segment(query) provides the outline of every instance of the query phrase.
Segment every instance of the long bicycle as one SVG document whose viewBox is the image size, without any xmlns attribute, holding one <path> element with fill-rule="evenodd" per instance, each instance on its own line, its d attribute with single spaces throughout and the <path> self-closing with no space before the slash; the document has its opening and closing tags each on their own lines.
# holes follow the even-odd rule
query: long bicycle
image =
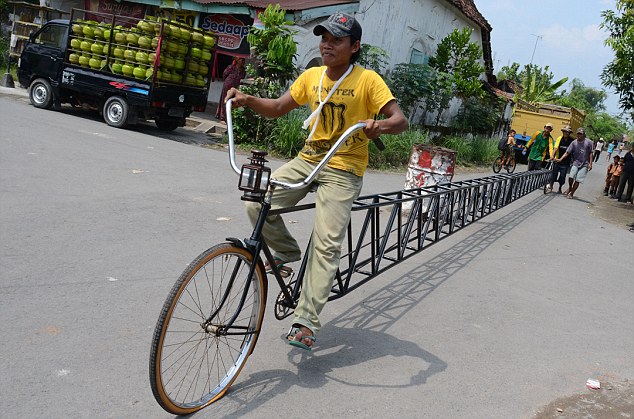
<svg viewBox="0 0 634 419">
<path fill-rule="evenodd" d="M 189 264 L 172 288 L 163 306 L 154 331 L 150 355 L 150 384 L 157 402 L 168 412 L 181 415 L 193 413 L 220 399 L 229 389 L 254 349 L 262 326 L 268 285 L 263 259 L 267 261 L 281 290 L 276 302 L 275 316 L 280 319 L 289 316 L 296 305 L 301 286 L 300 281 L 295 281 L 288 270 L 277 267 L 272 254 L 262 237 L 262 230 L 271 206 L 271 197 L 276 188 L 297 189 L 308 187 L 341 145 L 355 132 L 365 127 L 365 123 L 358 123 L 346 130 L 307 178 L 300 182 L 291 184 L 270 178 L 270 170 L 265 165 L 265 152 L 253 151 L 249 163 L 239 168 L 236 163 L 230 100 L 226 104 L 230 163 L 232 168 L 239 176 L 238 188 L 243 191 L 243 200 L 261 202 L 261 208 L 251 236 L 243 241 L 232 238 L 205 251 Z"/>
<path fill-rule="evenodd" d="M 230 103 L 227 108 L 231 168 L 239 175 L 238 188 L 243 191 L 243 199 L 262 203 L 261 211 L 250 238 L 243 240 L 232 238 L 205 251 L 188 266 L 173 287 L 162 308 L 153 337 L 150 355 L 150 383 L 156 399 L 165 410 L 177 414 L 193 413 L 221 398 L 233 383 L 254 348 L 261 329 L 268 284 L 263 261 L 268 261 L 280 290 L 274 305 L 276 319 L 282 319 L 291 315 L 301 292 L 302 279 L 306 270 L 306 257 L 302 261 L 296 275 L 274 265 L 271 252 L 260 235 L 266 215 L 276 215 L 313 208 L 314 204 L 299 205 L 291 208 L 270 209 L 270 198 L 276 188 L 306 188 L 337 149 L 355 130 L 363 128 L 363 124 L 357 124 L 344 133 L 324 159 L 304 181 L 290 185 L 270 179 L 270 170 L 265 166 L 264 153 L 256 151 L 240 170 L 236 164 Z M 549 170 L 515 173 L 359 197 L 351 207 L 361 224 L 354 230 L 351 222 L 348 226 L 340 267 L 335 277 L 329 301 L 340 298 L 396 265 L 419 253 L 452 234 L 543 186 L 550 174 Z"/>
</svg>

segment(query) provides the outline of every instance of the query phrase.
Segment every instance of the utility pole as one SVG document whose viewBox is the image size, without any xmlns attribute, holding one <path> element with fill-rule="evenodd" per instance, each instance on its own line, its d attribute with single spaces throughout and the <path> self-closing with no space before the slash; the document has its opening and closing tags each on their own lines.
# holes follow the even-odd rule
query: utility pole
<svg viewBox="0 0 634 419">
<path fill-rule="evenodd" d="M 536 38 L 533 52 L 531 58 L 530 63 L 531 65 L 535 54 L 535 51 L 537 46 L 538 40 L 542 39 L 544 37 L 540 36 L 542 35 L 530 34 L 531 36 L 535 36 Z"/>
</svg>

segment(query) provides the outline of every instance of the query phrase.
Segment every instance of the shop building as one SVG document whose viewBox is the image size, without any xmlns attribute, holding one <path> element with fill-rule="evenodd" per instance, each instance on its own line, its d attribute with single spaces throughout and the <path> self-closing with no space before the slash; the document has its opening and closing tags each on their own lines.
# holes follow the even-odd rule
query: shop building
<svg viewBox="0 0 634 419">
<path fill-rule="evenodd" d="M 400 63 L 426 63 L 435 52 L 439 42 L 456 28 L 472 28 L 471 39 L 482 47 L 483 55 L 481 62 L 485 69 L 482 79 L 489 82 L 494 81 L 490 42 L 491 27 L 477 9 L 473 0 L 250 0 L 139 0 L 135 1 L 97 0 L 49 0 L 47 6 L 63 10 L 78 8 L 127 15 L 139 18 L 149 15 L 160 16 L 187 23 L 193 26 L 216 32 L 220 36 L 214 63 L 213 81 L 209 96 L 210 101 L 217 101 L 222 87 L 222 81 L 217 77 L 232 60 L 234 56 L 249 56 L 249 47 L 246 38 L 250 25 L 257 24 L 257 15 L 269 4 L 278 4 L 287 11 L 287 19 L 296 22 L 298 50 L 297 64 L 301 69 L 321 64 L 317 41 L 311 30 L 336 11 L 354 14 L 364 29 L 362 42 L 383 48 L 389 55 L 389 69 Z M 457 112 L 457 102 L 449 109 L 448 114 Z"/>
</svg>

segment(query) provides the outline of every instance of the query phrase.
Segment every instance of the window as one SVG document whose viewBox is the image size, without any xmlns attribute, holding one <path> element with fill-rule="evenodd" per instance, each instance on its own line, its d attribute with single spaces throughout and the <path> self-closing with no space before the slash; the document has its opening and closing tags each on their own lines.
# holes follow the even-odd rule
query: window
<svg viewBox="0 0 634 419">
<path fill-rule="evenodd" d="M 67 30 L 67 26 L 55 25 L 48 25 L 39 33 L 35 41 L 38 44 L 58 48 L 62 48 L 65 39 L 65 35 Z"/>
<path fill-rule="evenodd" d="M 410 58 L 410 63 L 413 64 L 427 64 L 429 60 L 429 57 L 427 56 L 422 52 L 414 48 L 413 47 Z"/>
</svg>

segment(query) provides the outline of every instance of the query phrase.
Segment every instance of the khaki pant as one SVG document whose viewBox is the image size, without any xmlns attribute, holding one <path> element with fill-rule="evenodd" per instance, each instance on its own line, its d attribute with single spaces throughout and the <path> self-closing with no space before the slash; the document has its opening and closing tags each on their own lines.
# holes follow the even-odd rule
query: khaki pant
<svg viewBox="0 0 634 419">
<path fill-rule="evenodd" d="M 316 206 L 311 245 L 308 251 L 307 269 L 302 286 L 302 290 L 293 322 L 307 327 L 317 334 L 321 327 L 319 316 L 328 298 L 339 263 L 342 243 L 345 237 L 353 201 L 359 196 L 362 186 L 362 177 L 340 170 L 325 167 L 315 179 L 318 186 L 315 199 Z M 301 250 L 287 228 L 280 215 L 268 216 L 263 229 L 263 236 L 275 256 L 287 262 L 295 261 L 301 259 Z M 315 166 L 299 158 L 295 158 L 278 169 L 272 174 L 273 178 L 290 183 L 296 183 L 306 178 Z M 294 206 L 308 194 L 309 187 L 296 190 L 287 190 L 279 188 L 274 191 L 270 209 L 286 208 Z M 252 223 L 256 222 L 261 204 L 247 202 L 247 213 Z"/>
</svg>

